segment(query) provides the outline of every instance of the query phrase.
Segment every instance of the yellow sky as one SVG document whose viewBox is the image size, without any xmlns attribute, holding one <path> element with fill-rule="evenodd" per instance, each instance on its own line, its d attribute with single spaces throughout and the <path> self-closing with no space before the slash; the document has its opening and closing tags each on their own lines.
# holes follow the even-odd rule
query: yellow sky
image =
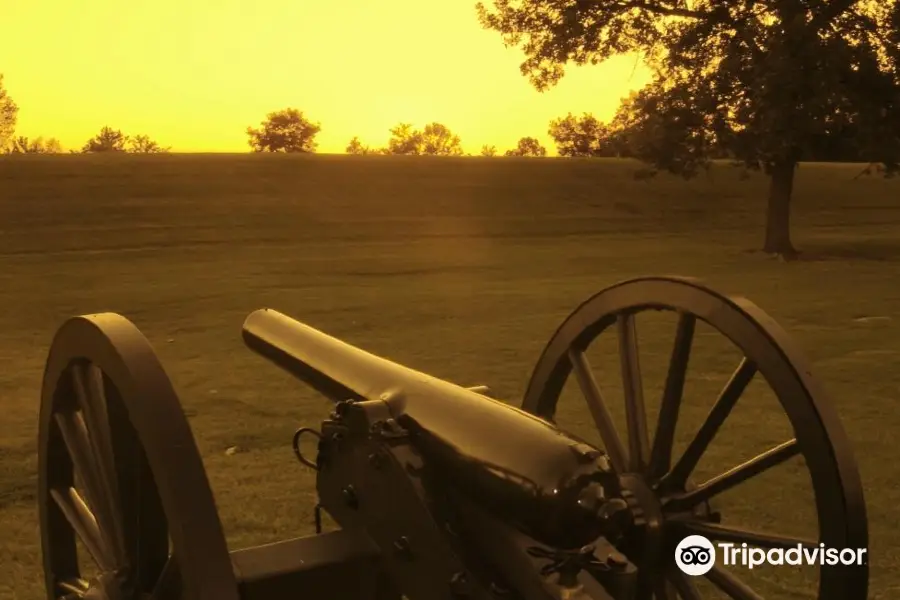
<svg viewBox="0 0 900 600">
<path fill-rule="evenodd" d="M 480 29 L 472 0 L 316 0 L 0 0 L 3 25 L 0 37 L 0 72 L 5 74 L 5 87 L 20 107 L 18 135 L 57 137 L 67 149 L 79 147 L 105 124 L 131 134 L 146 134 L 179 152 L 248 152 L 246 126 L 257 126 L 269 111 L 295 106 L 323 125 L 318 139 L 320 152 L 342 152 L 353 135 L 370 145 L 384 146 L 391 127 L 402 120 L 420 127 L 430 121 L 441 121 L 461 136 L 465 150 L 476 153 L 482 144 L 494 144 L 503 152 L 523 136 L 536 136 L 553 150 L 546 132 L 549 120 L 570 113 L 592 112 L 602 120 L 611 117 L 621 97 L 648 81 L 648 73 L 627 56 L 599 66 L 571 69 L 559 86 L 544 94 L 536 92 L 517 68 L 523 59 L 519 49 L 505 49 L 498 33 Z"/>
</svg>

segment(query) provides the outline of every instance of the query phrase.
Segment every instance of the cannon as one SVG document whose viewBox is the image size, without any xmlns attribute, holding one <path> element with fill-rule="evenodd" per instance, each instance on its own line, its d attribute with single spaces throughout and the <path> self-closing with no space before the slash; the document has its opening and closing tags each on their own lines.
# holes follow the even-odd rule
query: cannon
<svg viewBox="0 0 900 600">
<path fill-rule="evenodd" d="M 249 348 L 335 402 L 319 428 L 298 428 L 292 446 L 299 461 L 316 472 L 318 504 L 339 529 L 257 547 L 229 551 L 199 452 L 176 393 L 146 338 L 124 317 L 111 313 L 78 316 L 63 323 L 52 342 L 44 374 L 39 427 L 39 512 L 46 594 L 52 600 L 233 600 L 330 599 L 365 600 L 498 599 L 691 600 L 702 598 L 700 578 L 729 598 L 752 599 L 762 597 L 732 571 L 715 566 L 698 579 L 675 568 L 675 547 L 688 535 L 763 548 L 867 548 L 866 506 L 856 462 L 835 411 L 808 363 L 786 332 L 751 301 L 718 293 L 695 279 L 649 276 L 612 285 L 581 304 L 554 333 L 535 366 L 520 408 L 489 397 L 487 388 L 458 386 L 365 352 L 271 309 L 252 312 L 243 324 L 243 340 Z M 728 515 L 711 509 L 714 497 L 798 455 L 803 457 L 814 490 L 819 537 L 809 540 L 728 525 Z M 753 378 L 762 378 L 776 395 L 795 436 L 706 482 L 691 481 L 696 465 Z M 744 355 L 685 450 L 676 457 L 673 444 L 697 323 L 706 322 Z M 649 426 L 642 389 L 635 316 L 643 311 L 673 311 L 678 322 L 655 429 Z M 584 352 L 605 329 L 617 335 L 627 430 L 619 432 Z M 867 596 L 868 566 L 863 564 L 821 564 L 814 594 L 822 600 L 862 600 Z M 562 387 L 571 376 L 577 382 L 603 444 L 592 445 L 556 425 L 554 418 Z M 76 538 L 97 567 L 92 577 L 80 570 Z M 317 438 L 316 456 L 305 456 L 299 443 L 304 434 Z"/>
</svg>

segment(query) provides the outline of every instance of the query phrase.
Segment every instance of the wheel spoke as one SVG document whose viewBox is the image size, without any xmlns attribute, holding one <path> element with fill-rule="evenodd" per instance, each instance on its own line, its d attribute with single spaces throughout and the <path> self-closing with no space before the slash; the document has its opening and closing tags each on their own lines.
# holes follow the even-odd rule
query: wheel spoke
<svg viewBox="0 0 900 600">
<path fill-rule="evenodd" d="M 700 535 L 712 540 L 738 545 L 745 543 L 749 546 L 764 548 L 774 548 L 787 549 L 799 547 L 814 549 L 819 547 L 819 542 L 811 539 L 762 532 L 736 527 L 731 527 L 691 520 L 672 519 L 667 522 L 683 537 L 690 535 Z"/>
<path fill-rule="evenodd" d="M 67 579 L 56 582 L 56 587 L 59 593 L 64 594 L 64 598 L 82 598 L 89 588 L 88 582 L 82 579 Z"/>
<path fill-rule="evenodd" d="M 154 587 L 149 600 L 168 600 L 180 598 L 182 594 L 181 580 L 177 562 L 172 554 L 169 556 L 165 564 Z"/>
<path fill-rule="evenodd" d="M 683 573 L 673 568 L 666 578 L 675 589 L 679 598 L 683 600 L 702 600 L 702 597 L 691 580 Z"/>
<path fill-rule="evenodd" d="M 612 465 L 619 472 L 626 471 L 625 450 L 614 424 L 598 385 L 595 380 L 583 351 L 570 348 L 568 354 L 577 381 L 588 406 L 595 425 L 599 432 Z"/>
<path fill-rule="evenodd" d="M 729 572 L 715 565 L 706 575 L 706 578 L 731 598 L 737 600 L 764 600 L 762 596 L 758 594 L 745 583 Z"/>
<path fill-rule="evenodd" d="M 152 589 L 166 563 L 169 553 L 168 523 L 156 492 L 156 485 L 142 446 L 117 388 L 110 386 L 107 390 L 107 402 L 109 421 L 112 425 L 110 432 L 119 493 L 119 504 L 124 535 L 126 556 L 135 584 L 141 589 Z"/>
<path fill-rule="evenodd" d="M 756 373 L 758 368 L 749 358 L 744 358 L 720 394 L 702 426 L 681 457 L 669 473 L 663 477 L 661 487 L 676 486 L 683 486 L 742 394 Z"/>
<path fill-rule="evenodd" d="M 666 473 L 671 468 L 671 456 L 674 443 L 674 437 L 682 399 L 687 368 L 692 347 L 696 321 L 694 315 L 687 313 L 680 314 L 663 394 L 661 401 L 657 426 L 654 438 L 650 461 L 650 476 L 655 479 Z"/>
<path fill-rule="evenodd" d="M 64 492 L 54 489 L 50 491 L 52 498 L 101 571 L 105 571 L 114 567 L 114 562 L 110 555 L 109 549 L 104 542 L 96 519 L 75 488 L 70 487 Z"/>
<path fill-rule="evenodd" d="M 103 486 L 98 480 L 98 476 L 93 457 L 87 429 L 81 411 L 68 411 L 55 413 L 55 419 L 79 480 L 84 487 L 82 491 L 86 495 L 86 500 L 102 530 L 114 519 L 108 513 L 108 497 L 104 497 Z"/>
<path fill-rule="evenodd" d="M 737 466 L 703 483 L 693 490 L 675 496 L 663 503 L 665 510 L 675 512 L 689 510 L 693 507 L 737 486 L 777 465 L 781 464 L 800 453 L 800 448 L 795 438 L 776 446 Z"/>
<path fill-rule="evenodd" d="M 640 367 L 636 325 L 634 314 L 620 314 L 617 319 L 617 328 L 628 434 L 629 454 L 629 469 L 633 472 L 643 472 L 647 465 L 649 450 L 646 413 Z"/>
<path fill-rule="evenodd" d="M 97 483 L 101 497 L 93 500 L 103 502 L 105 511 L 101 519 L 101 531 L 119 564 L 125 563 L 123 531 L 120 515 L 114 504 L 118 494 L 104 388 L 103 373 L 93 364 L 81 364 L 73 366 L 72 373 L 73 385 L 84 419 L 96 469 Z M 105 520 L 108 515 L 109 521 Z"/>
</svg>

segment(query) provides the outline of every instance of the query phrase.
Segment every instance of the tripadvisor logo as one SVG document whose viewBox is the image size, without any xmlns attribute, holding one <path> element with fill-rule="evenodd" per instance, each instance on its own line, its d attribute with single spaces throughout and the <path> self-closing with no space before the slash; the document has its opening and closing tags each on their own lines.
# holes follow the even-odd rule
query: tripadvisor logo
<svg viewBox="0 0 900 600">
<path fill-rule="evenodd" d="M 715 564 L 716 556 L 716 549 L 706 537 L 697 535 L 691 535 L 683 539 L 675 549 L 675 558 L 676 564 L 681 571 L 690 576 L 698 576 L 703 575 L 710 571 Z"/>
<path fill-rule="evenodd" d="M 862 548 L 830 548 L 821 543 L 817 546 L 805 546 L 799 543 L 795 547 L 766 549 L 755 547 L 751 547 L 744 543 L 739 546 L 733 543 L 720 542 L 714 545 L 704 536 L 692 535 L 683 539 L 675 549 L 675 561 L 680 570 L 688 575 L 697 576 L 706 574 L 715 566 L 718 556 L 721 564 L 728 566 L 741 566 L 750 569 L 766 564 L 776 566 L 786 565 L 793 566 L 805 565 L 812 566 L 860 565 L 866 564 L 866 549 Z"/>
</svg>

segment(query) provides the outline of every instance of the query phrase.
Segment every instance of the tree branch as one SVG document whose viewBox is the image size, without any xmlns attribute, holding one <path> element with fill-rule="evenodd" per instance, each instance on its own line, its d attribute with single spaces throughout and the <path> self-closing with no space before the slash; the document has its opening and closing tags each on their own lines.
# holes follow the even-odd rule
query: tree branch
<svg viewBox="0 0 900 600">
<path fill-rule="evenodd" d="M 662 16 L 667 16 L 689 18 L 701 20 L 707 19 L 714 14 L 714 11 L 699 11 L 668 5 L 664 3 L 651 0 L 629 0 L 631 1 L 615 2 L 614 7 L 626 10 L 633 9 L 638 9 Z M 578 7 L 582 8 L 588 5 L 604 5 L 608 3 L 604 0 L 577 0 Z"/>
<path fill-rule="evenodd" d="M 812 27 L 813 31 L 819 31 L 825 27 L 842 14 L 854 7 L 860 0 L 832 0 L 824 9 L 813 17 L 812 22 Z"/>
<path fill-rule="evenodd" d="M 752 35 L 748 33 L 747 29 L 735 19 L 729 18 L 727 22 L 732 28 L 735 33 L 746 45 L 753 55 L 754 60 L 760 61 L 765 57 L 765 53 L 761 47 L 757 44 Z"/>
</svg>

